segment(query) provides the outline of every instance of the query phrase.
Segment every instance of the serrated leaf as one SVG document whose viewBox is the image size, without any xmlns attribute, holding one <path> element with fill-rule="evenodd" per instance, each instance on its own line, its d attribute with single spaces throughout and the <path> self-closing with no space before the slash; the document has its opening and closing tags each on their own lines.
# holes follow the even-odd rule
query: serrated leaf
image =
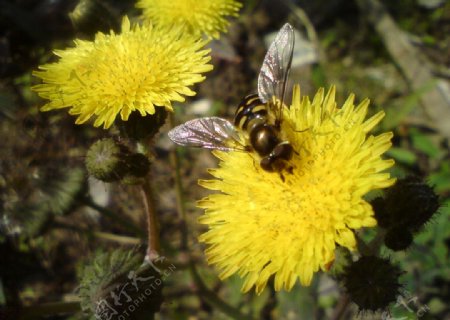
<svg viewBox="0 0 450 320">
<path fill-rule="evenodd" d="M 68 213 L 76 200 L 78 195 L 83 192 L 85 185 L 85 174 L 83 170 L 79 168 L 73 168 L 73 169 L 63 174 L 58 178 L 53 180 L 45 181 L 46 185 L 41 188 L 44 193 L 42 201 L 46 201 L 48 209 L 53 215 L 63 215 Z"/>
<path fill-rule="evenodd" d="M 94 261 L 87 265 L 81 270 L 79 294 L 81 301 L 82 310 L 88 315 L 91 320 L 102 318 L 113 320 L 127 319 L 134 320 L 149 320 L 154 318 L 154 314 L 159 310 L 163 299 L 162 291 L 164 276 L 152 265 L 148 263 L 143 263 L 143 255 L 135 249 L 131 250 L 123 249 L 117 249 L 113 252 L 96 255 Z"/>
</svg>

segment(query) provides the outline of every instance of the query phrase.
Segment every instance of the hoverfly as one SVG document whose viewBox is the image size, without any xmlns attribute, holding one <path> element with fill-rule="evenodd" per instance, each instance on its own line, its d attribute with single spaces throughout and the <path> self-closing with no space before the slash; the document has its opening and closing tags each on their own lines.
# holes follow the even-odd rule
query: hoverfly
<svg viewBox="0 0 450 320">
<path fill-rule="evenodd" d="M 183 146 L 196 147 L 226 151 L 235 151 L 256 152 L 260 158 L 260 165 L 263 170 L 271 172 L 283 170 L 287 168 L 286 164 L 292 157 L 294 151 L 292 146 L 289 142 L 281 138 L 281 126 L 284 104 L 284 98 L 287 80 L 291 65 L 294 45 L 294 31 L 291 25 L 286 23 L 280 30 L 266 53 L 258 78 L 258 94 L 251 94 L 245 97 L 239 105 L 236 111 L 233 124 L 223 118 L 215 117 L 206 117 L 194 119 L 178 126 L 169 131 L 168 136 L 175 143 Z M 246 143 L 241 142 L 240 133 L 244 133 Z"/>
</svg>

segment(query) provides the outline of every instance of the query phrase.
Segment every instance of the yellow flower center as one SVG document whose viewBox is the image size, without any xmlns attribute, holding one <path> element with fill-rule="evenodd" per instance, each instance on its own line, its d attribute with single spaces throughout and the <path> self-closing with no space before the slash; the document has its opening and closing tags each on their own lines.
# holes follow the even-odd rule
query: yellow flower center
<svg viewBox="0 0 450 320">
<path fill-rule="evenodd" d="M 325 97 L 322 89 L 318 92 L 312 103 L 306 98 L 300 99 L 299 87 L 295 87 L 292 107 L 285 112 L 281 130 L 282 138 L 290 142 L 295 152 L 288 164 L 291 168 L 280 172 L 266 172 L 259 166 L 259 157 L 254 153 L 232 152 L 214 152 L 221 160 L 219 168 L 208 170 L 217 179 L 199 182 L 206 188 L 222 192 L 218 194 L 213 194 L 199 202 L 199 206 L 206 209 L 205 215 L 200 218 L 201 223 L 208 225 L 209 230 L 199 238 L 208 245 L 206 252 L 209 262 L 217 265 L 221 271 L 220 277 L 225 278 L 235 273 L 245 278 L 243 291 L 247 291 L 254 285 L 258 294 L 262 291 L 271 275 L 275 275 L 275 290 L 290 290 L 298 278 L 303 285 L 309 285 L 314 272 L 327 269 L 334 259 L 334 252 L 337 244 L 352 250 L 356 244 L 353 230 L 376 225 L 371 206 L 362 197 L 371 190 L 388 187 L 394 183 L 387 173 L 380 172 L 393 165 L 393 160 L 383 160 L 379 157 L 390 147 L 391 132 L 374 137 L 366 135 L 385 115 L 381 112 L 366 120 L 368 99 L 355 108 L 352 95 L 339 110 L 334 100 L 334 87 Z"/>
<path fill-rule="evenodd" d="M 164 107 L 168 110 L 172 109 L 172 101 L 184 102 L 184 96 L 191 96 L 196 93 L 188 87 L 205 79 L 201 73 L 211 70 L 212 66 L 207 64 L 210 59 L 208 50 L 202 49 L 206 42 L 192 35 L 183 34 L 181 27 L 154 27 L 150 24 L 131 26 L 128 19 L 124 17 L 121 34 L 97 34 L 94 42 L 75 40 L 76 47 L 54 52 L 61 57 L 60 62 L 41 66 L 41 70 L 33 73 L 47 83 L 33 87 L 41 96 L 50 100 L 41 110 L 45 111 L 69 107 L 69 114 L 78 115 L 77 124 L 84 123 L 93 116 L 97 116 L 94 125 L 109 128 L 119 113 L 122 120 L 127 121 L 131 112 L 138 111 L 142 116 L 155 113 L 155 106 Z"/>
</svg>

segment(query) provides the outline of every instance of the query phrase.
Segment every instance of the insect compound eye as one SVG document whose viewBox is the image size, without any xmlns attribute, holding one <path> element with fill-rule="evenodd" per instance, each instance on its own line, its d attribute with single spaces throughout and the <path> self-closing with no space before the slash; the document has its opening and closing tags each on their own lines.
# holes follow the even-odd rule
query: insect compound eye
<svg viewBox="0 0 450 320">
<path fill-rule="evenodd" d="M 274 149 L 272 153 L 272 157 L 278 159 L 290 160 L 292 157 L 293 152 L 293 148 L 291 144 L 287 142 L 283 142 L 283 143 L 278 144 Z"/>
<path fill-rule="evenodd" d="M 274 169 L 272 165 L 273 159 L 271 156 L 267 156 L 267 157 L 262 158 L 260 162 L 260 165 L 262 169 L 269 172 L 273 172 L 274 170 Z"/>
</svg>

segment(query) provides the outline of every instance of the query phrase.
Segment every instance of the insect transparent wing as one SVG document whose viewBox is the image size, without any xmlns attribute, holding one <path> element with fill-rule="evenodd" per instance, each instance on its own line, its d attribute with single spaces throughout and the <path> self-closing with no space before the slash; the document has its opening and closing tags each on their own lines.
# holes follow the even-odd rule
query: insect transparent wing
<svg viewBox="0 0 450 320">
<path fill-rule="evenodd" d="M 209 149 L 215 149 L 225 151 L 246 151 L 246 148 L 242 144 L 238 133 L 233 125 L 227 120 L 217 117 L 205 117 L 203 118 L 193 119 L 170 130 L 168 134 L 169 138 L 175 143 L 183 146 L 192 147 L 197 147 Z"/>
<path fill-rule="evenodd" d="M 293 27 L 290 24 L 286 23 L 280 30 L 269 48 L 262 65 L 258 79 L 258 94 L 261 100 L 264 102 L 271 100 L 274 96 L 282 101 L 283 103 L 287 80 L 290 69 L 292 60 L 295 36 Z"/>
</svg>

